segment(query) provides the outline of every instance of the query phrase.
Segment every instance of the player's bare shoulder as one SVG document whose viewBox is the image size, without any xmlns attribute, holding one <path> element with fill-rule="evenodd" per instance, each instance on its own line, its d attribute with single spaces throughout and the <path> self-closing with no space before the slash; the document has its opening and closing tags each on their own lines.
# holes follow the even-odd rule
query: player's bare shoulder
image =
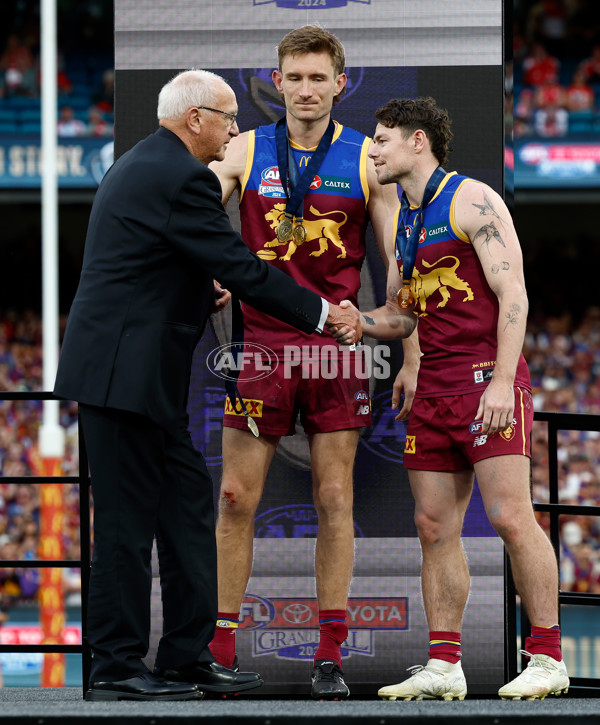
<svg viewBox="0 0 600 725">
<path fill-rule="evenodd" d="M 209 168 L 217 175 L 221 184 L 223 191 L 223 201 L 226 203 L 234 190 L 240 183 L 245 171 L 247 158 L 249 138 L 250 132 L 245 132 L 234 137 L 230 140 L 227 146 L 224 159 L 220 161 L 214 161 L 209 164 Z"/>
<path fill-rule="evenodd" d="M 503 238 L 514 235 L 514 227 L 512 219 L 506 205 L 500 195 L 486 184 L 473 180 L 467 180 L 461 186 L 457 193 L 455 204 L 455 217 L 458 228 L 467 235 L 473 244 L 477 246 L 482 243 L 489 244 L 492 240 L 504 246 Z"/>
</svg>

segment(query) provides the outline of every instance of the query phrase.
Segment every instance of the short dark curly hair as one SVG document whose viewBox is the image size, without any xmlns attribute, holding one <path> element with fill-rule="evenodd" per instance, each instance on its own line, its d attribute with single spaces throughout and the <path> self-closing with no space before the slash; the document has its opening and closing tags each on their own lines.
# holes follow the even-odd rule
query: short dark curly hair
<svg viewBox="0 0 600 725">
<path fill-rule="evenodd" d="M 446 166 L 451 150 L 450 143 L 453 137 L 451 126 L 452 121 L 447 111 L 438 107 L 435 100 L 431 97 L 420 97 L 415 99 L 392 99 L 375 112 L 375 117 L 380 124 L 388 128 L 400 127 L 405 134 L 410 134 L 417 130 L 423 130 L 429 140 L 432 152 L 437 159 L 440 166 Z"/>
</svg>

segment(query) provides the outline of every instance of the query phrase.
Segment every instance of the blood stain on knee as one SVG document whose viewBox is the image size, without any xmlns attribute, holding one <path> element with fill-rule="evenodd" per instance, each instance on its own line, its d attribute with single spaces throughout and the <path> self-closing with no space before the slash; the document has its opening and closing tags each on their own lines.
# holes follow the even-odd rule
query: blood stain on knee
<svg viewBox="0 0 600 725">
<path fill-rule="evenodd" d="M 236 502 L 235 494 L 233 492 L 227 491 L 223 491 L 222 495 L 222 499 L 225 504 L 230 505 L 235 504 Z"/>
</svg>

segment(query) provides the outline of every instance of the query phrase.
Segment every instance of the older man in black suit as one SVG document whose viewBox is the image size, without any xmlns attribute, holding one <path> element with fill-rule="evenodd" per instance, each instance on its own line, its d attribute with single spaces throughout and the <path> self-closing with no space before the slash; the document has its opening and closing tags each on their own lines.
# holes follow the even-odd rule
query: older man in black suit
<svg viewBox="0 0 600 725">
<path fill-rule="evenodd" d="M 94 503 L 94 550 L 87 615 L 89 641 L 93 655 L 87 700 L 142 699 L 197 699 L 206 691 L 222 693 L 251 689 L 263 683 L 256 673 L 238 673 L 216 664 L 207 646 L 214 631 L 217 610 L 216 557 L 213 514 L 212 483 L 201 455 L 193 447 L 187 425 L 186 408 L 192 355 L 216 301 L 220 306 L 228 295 L 212 282 L 215 278 L 244 301 L 309 333 L 324 327 L 358 331 L 358 314 L 344 304 L 334 305 L 298 285 L 286 275 L 254 256 L 232 228 L 221 202 L 220 182 L 205 164 L 223 158 L 226 145 L 237 134 L 235 94 L 223 79 L 204 70 L 181 72 L 161 89 L 158 104 L 159 129 L 122 156 L 108 171 L 97 192 L 90 217 L 80 283 L 69 315 L 54 393 L 80 402 L 80 418 L 89 457 Z M 150 625 L 151 547 L 156 534 L 165 624 L 153 674 L 141 662 L 148 650 Z"/>
</svg>

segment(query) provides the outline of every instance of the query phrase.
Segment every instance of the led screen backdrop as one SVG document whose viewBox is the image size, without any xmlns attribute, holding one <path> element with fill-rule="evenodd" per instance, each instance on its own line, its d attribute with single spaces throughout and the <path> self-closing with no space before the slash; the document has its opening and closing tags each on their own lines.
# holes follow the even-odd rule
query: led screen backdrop
<svg viewBox="0 0 600 725">
<path fill-rule="evenodd" d="M 336 120 L 371 135 L 375 126 L 373 111 L 392 97 L 431 95 L 453 115 L 455 136 L 449 168 L 475 176 L 502 193 L 503 179 L 502 0 L 280 0 L 213 0 L 173 3 L 158 0 L 115 0 L 116 114 L 116 156 L 156 129 L 157 91 L 178 71 L 192 67 L 211 69 L 226 78 L 237 94 L 241 131 L 281 118 L 284 110 L 269 78 L 276 63 L 276 45 L 288 30 L 317 21 L 340 37 L 346 49 L 348 93 L 333 113 Z M 394 422 L 390 404 L 392 380 L 401 359 L 401 344 L 393 343 L 387 358 L 391 373 L 369 381 L 373 402 L 373 426 L 362 433 L 355 466 L 356 563 L 349 604 L 350 635 L 344 646 L 344 668 L 353 694 L 373 693 L 379 685 L 402 679 L 408 666 L 426 662 L 428 633 L 420 596 L 420 552 L 413 521 L 413 503 L 402 462 L 406 426 Z M 308 448 L 301 428 L 295 437 L 282 439 L 256 519 L 255 565 L 241 613 L 242 623 L 237 639 L 241 668 L 261 671 L 267 684 L 258 693 L 306 692 L 318 633 L 313 567 L 316 515 L 312 504 Z M 464 621 L 464 666 L 471 694 L 492 692 L 503 680 L 503 548 L 485 518 L 480 498 L 476 492 L 467 516 L 463 537 L 472 572 L 472 589 Z M 229 314 L 217 316 L 196 353 L 189 409 L 194 441 L 206 458 L 218 490 L 221 468 L 220 436 L 224 399 L 223 383 L 209 372 L 204 358 L 216 345 L 229 339 Z M 382 303 L 385 286 L 383 265 L 371 240 L 358 299 L 363 308 Z M 228 205 L 235 225 L 235 203 Z"/>
</svg>

